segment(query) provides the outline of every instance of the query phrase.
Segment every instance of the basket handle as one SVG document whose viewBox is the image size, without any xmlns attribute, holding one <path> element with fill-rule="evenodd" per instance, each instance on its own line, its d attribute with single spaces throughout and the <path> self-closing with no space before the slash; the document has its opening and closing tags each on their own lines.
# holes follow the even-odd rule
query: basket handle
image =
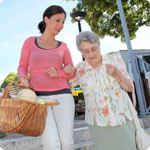
<svg viewBox="0 0 150 150">
<path fill-rule="evenodd" d="M 18 82 L 18 81 L 14 81 L 9 83 L 4 91 L 3 96 L 2 94 L 2 98 L 8 98 L 10 89 L 12 85 L 19 83 Z"/>
<path fill-rule="evenodd" d="M 19 81 L 13 81 L 9 83 L 4 91 L 3 96 L 2 94 L 2 98 L 8 98 L 10 89 L 12 86 L 19 83 Z M 29 88 L 29 89 L 33 90 L 33 88 L 31 86 L 27 88 Z"/>
</svg>

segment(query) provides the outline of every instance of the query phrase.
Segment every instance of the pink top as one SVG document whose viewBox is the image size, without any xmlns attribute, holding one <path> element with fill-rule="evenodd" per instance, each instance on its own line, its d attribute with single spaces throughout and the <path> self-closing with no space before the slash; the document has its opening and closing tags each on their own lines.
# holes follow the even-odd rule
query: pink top
<svg viewBox="0 0 150 150">
<path fill-rule="evenodd" d="M 70 88 L 70 87 L 67 80 L 68 80 L 75 76 L 75 72 L 71 75 L 66 74 L 63 70 L 63 67 L 70 64 L 74 65 L 73 64 L 69 50 L 66 44 L 63 41 L 59 47 L 53 49 L 47 50 L 42 49 L 36 46 L 35 41 L 35 37 L 30 37 L 26 39 L 22 48 L 20 60 L 18 68 L 18 75 L 20 79 L 22 77 L 27 78 L 27 74 L 29 70 L 30 75 L 30 79 L 29 82 L 34 91 L 55 91 L 60 90 L 66 88 Z M 59 73 L 59 78 L 52 78 L 44 72 L 51 67 L 52 67 L 56 68 Z"/>
</svg>

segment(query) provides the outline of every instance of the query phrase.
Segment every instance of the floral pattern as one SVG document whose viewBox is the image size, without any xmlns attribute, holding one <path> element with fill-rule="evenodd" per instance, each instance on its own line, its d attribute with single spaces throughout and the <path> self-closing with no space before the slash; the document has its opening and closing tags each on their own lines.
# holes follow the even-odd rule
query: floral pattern
<svg viewBox="0 0 150 150">
<path fill-rule="evenodd" d="M 109 113 L 108 110 L 108 104 L 103 107 L 102 108 L 102 114 L 105 116 L 103 117 L 107 117 Z"/>
<path fill-rule="evenodd" d="M 83 76 L 85 74 L 84 69 L 83 69 L 79 70 L 80 77 L 81 76 Z"/>
<path fill-rule="evenodd" d="M 85 112 L 85 121 L 90 124 L 95 124 L 95 123 L 99 126 L 114 126 L 121 125 L 126 123 L 126 119 L 124 118 L 129 118 L 127 119 L 132 120 L 133 119 L 131 113 L 129 109 L 128 102 L 129 97 L 127 93 L 120 86 L 116 80 L 112 77 L 106 74 L 106 69 L 105 64 L 112 64 L 122 71 L 122 75 L 128 78 L 132 81 L 127 71 L 124 63 L 120 55 L 110 54 L 112 55 L 107 55 L 103 57 L 102 65 L 98 71 L 94 70 L 88 63 L 85 59 L 85 61 L 78 64 L 76 68 L 76 80 L 70 80 L 70 84 L 76 85 L 80 85 L 83 91 L 84 96 L 86 105 Z"/>
</svg>

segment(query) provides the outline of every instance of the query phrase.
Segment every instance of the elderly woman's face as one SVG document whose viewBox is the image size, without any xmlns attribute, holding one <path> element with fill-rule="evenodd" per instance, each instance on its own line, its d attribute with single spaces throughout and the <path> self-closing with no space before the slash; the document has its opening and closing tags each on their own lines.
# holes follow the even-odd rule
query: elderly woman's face
<svg viewBox="0 0 150 150">
<path fill-rule="evenodd" d="M 100 49 L 99 45 L 96 43 L 92 43 L 84 41 L 83 40 L 80 44 L 80 48 L 83 56 L 88 63 L 93 66 L 100 62 L 101 62 L 101 58 Z"/>
</svg>

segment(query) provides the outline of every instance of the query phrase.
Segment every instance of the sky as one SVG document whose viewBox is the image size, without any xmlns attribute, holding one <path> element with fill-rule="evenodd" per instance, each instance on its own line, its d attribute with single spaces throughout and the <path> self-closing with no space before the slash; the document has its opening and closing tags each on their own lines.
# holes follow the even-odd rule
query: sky
<svg viewBox="0 0 150 150">
<path fill-rule="evenodd" d="M 64 29 L 56 37 L 56 39 L 64 42 L 68 45 L 74 64 L 75 65 L 81 61 L 82 61 L 81 53 L 77 50 L 75 42 L 76 36 L 79 32 L 77 23 L 72 23 L 71 20 L 70 13 L 77 3 L 76 1 L 67 2 L 64 0 L 0 0 L 0 84 L 10 72 L 17 72 L 17 67 L 18 67 L 21 50 L 23 44 L 26 38 L 33 36 L 39 36 L 40 34 L 38 28 L 37 30 L 38 23 L 42 20 L 42 16 L 45 9 L 51 5 L 58 5 L 62 6 L 65 10 L 67 14 L 67 18 L 65 22 Z M 131 41 L 132 49 L 150 49 L 150 37 L 149 39 L 150 32 L 150 28 L 146 27 L 143 27 L 138 30 L 136 39 Z M 122 44 L 120 38 L 116 39 L 107 36 L 106 38 L 100 39 L 101 43 L 101 54 L 105 54 L 109 52 L 127 49 L 126 43 Z M 82 31 L 91 31 L 90 26 L 83 19 L 81 22 Z"/>
</svg>

